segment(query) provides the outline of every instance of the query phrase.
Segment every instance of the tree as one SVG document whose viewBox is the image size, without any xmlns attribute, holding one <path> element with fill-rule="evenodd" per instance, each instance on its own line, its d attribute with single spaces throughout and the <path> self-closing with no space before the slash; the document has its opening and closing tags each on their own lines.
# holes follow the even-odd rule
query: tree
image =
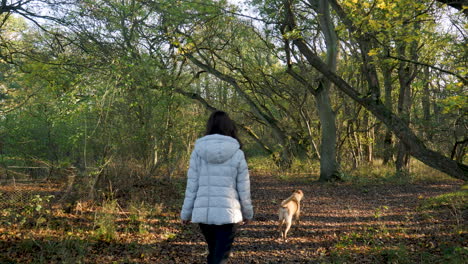
<svg viewBox="0 0 468 264">
<path fill-rule="evenodd" d="M 360 47 L 365 76 L 366 76 L 369 89 L 367 95 L 362 95 L 329 68 L 310 48 L 300 34 L 294 39 L 293 43 L 307 59 L 310 64 L 336 85 L 336 87 L 374 114 L 380 120 L 386 124 L 405 145 L 410 154 L 430 166 L 440 170 L 454 177 L 466 180 L 468 167 L 466 165 L 460 164 L 438 153 L 427 148 L 424 144 L 405 123 L 401 118 L 397 116 L 384 106 L 380 99 L 380 92 L 377 73 L 373 60 L 370 55 L 371 49 L 371 43 L 369 34 L 359 32 L 359 30 L 349 18 L 344 9 L 336 1 L 332 0 L 330 2 L 333 8 L 341 20 L 355 38 Z M 291 30 L 297 28 L 292 1 L 285 1 L 284 7 L 285 13 L 285 23 Z"/>
</svg>

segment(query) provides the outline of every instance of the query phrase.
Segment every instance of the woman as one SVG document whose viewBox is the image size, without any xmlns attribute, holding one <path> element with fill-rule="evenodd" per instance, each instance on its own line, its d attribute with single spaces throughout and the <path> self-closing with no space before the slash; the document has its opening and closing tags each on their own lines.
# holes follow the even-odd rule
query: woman
<svg viewBox="0 0 468 264">
<path fill-rule="evenodd" d="M 253 217 L 253 209 L 250 194 L 250 182 L 247 164 L 237 136 L 237 131 L 233 122 L 224 111 L 214 111 L 208 119 L 205 136 L 197 140 L 191 156 L 184 202 L 181 213 L 181 220 L 183 224 L 194 223 L 199 223 L 202 232 L 208 245 L 209 253 L 207 258 L 208 264 L 217 263 L 226 263 L 230 252 L 238 224 L 247 224 Z"/>
</svg>

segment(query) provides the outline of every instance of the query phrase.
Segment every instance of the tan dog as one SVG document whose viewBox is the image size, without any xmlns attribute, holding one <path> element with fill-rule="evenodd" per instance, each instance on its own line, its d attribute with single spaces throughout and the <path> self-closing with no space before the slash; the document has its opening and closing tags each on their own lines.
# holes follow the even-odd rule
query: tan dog
<svg viewBox="0 0 468 264">
<path fill-rule="evenodd" d="M 303 198 L 303 194 L 302 190 L 294 190 L 291 196 L 286 199 L 287 200 L 282 201 L 281 206 L 278 213 L 279 217 L 279 224 L 278 229 L 280 233 L 281 238 L 285 241 L 287 241 L 287 234 L 292 224 L 293 217 L 297 218 L 296 219 L 296 224 L 299 225 L 300 207 L 300 202 Z M 285 228 L 282 227 L 285 225 Z"/>
</svg>

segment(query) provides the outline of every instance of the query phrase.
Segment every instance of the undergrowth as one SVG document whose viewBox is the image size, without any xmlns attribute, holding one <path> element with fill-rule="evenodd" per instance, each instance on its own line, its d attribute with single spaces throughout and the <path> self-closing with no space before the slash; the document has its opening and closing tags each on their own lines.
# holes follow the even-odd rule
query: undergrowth
<svg viewBox="0 0 468 264">
<path fill-rule="evenodd" d="M 342 182 L 345 182 L 357 185 L 366 185 L 385 184 L 385 183 L 402 185 L 420 182 L 426 182 L 457 181 L 457 180 L 439 171 L 429 167 L 418 160 L 412 159 L 409 173 L 397 173 L 394 164 L 389 164 L 383 165 L 381 160 L 377 159 L 369 163 L 363 163 L 360 167 L 355 168 L 344 166 L 341 167 L 338 174 Z M 319 180 L 320 170 L 320 164 L 318 160 L 294 159 L 289 168 L 280 168 L 272 159 L 267 156 L 258 155 L 248 158 L 249 168 L 252 174 L 270 174 L 282 181 L 297 181 L 310 182 Z"/>
</svg>

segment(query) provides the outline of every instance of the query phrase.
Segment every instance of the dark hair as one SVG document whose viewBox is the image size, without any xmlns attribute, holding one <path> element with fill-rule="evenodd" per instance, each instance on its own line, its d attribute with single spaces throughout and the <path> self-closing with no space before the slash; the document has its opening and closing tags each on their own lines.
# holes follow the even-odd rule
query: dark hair
<svg viewBox="0 0 468 264">
<path fill-rule="evenodd" d="M 237 134 L 237 129 L 234 122 L 232 121 L 226 112 L 217 110 L 217 111 L 212 112 L 207 122 L 206 129 L 206 134 L 204 135 L 219 134 L 229 136 L 237 140 L 242 147 L 242 142 L 238 139 Z"/>
</svg>

